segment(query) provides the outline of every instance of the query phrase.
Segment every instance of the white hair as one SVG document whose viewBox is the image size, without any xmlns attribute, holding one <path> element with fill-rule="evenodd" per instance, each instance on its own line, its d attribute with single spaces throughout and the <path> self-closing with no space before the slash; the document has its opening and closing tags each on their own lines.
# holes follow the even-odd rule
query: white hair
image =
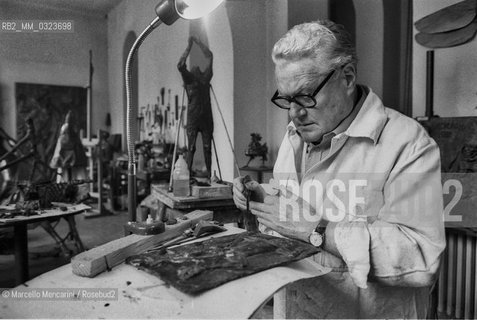
<svg viewBox="0 0 477 320">
<path fill-rule="evenodd" d="M 275 43 L 272 53 L 273 62 L 276 64 L 281 60 L 294 61 L 307 58 L 314 59 L 319 67 L 330 70 L 337 68 L 351 62 L 356 68 L 357 60 L 356 51 L 349 34 L 342 25 L 337 24 L 329 20 L 319 20 L 312 22 L 304 23 L 293 27 L 279 40 Z"/>
</svg>

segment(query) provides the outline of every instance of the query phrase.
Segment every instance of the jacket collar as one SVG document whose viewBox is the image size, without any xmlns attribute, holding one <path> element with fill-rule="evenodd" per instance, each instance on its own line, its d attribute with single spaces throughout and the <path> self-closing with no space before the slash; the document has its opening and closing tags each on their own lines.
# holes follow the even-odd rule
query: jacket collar
<svg viewBox="0 0 477 320">
<path fill-rule="evenodd" d="M 378 141 L 381 133 L 386 123 L 388 118 L 381 100 L 369 87 L 361 86 L 362 91 L 366 96 L 366 97 L 358 113 L 344 134 L 350 137 L 362 137 L 371 139 L 375 145 Z M 296 127 L 292 121 L 288 124 L 287 129 L 288 137 L 290 137 L 297 134 Z"/>
<path fill-rule="evenodd" d="M 345 134 L 351 137 L 363 137 L 371 139 L 375 145 L 378 141 L 382 131 L 388 119 L 385 109 L 380 98 L 368 87 L 362 86 L 363 91 L 366 95 L 366 98 L 358 114 L 346 131 Z"/>
</svg>

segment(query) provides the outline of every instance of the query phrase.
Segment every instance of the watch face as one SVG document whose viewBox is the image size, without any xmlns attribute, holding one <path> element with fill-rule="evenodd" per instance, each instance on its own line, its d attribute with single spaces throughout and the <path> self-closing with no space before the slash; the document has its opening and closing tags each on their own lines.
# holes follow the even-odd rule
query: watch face
<svg viewBox="0 0 477 320">
<path fill-rule="evenodd" d="M 309 239 L 310 243 L 314 246 L 317 247 L 321 246 L 321 245 L 323 241 L 322 236 L 316 232 L 314 232 L 310 235 Z"/>
</svg>

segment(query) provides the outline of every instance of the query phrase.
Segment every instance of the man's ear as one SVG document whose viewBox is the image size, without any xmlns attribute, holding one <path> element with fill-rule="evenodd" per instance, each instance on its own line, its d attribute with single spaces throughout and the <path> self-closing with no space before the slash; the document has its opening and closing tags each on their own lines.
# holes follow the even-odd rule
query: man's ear
<svg viewBox="0 0 477 320">
<path fill-rule="evenodd" d="M 349 63 L 344 66 L 343 67 L 343 73 L 345 77 L 347 88 L 350 90 L 354 90 L 354 88 L 356 84 L 356 69 L 354 65 L 350 63 Z"/>
</svg>

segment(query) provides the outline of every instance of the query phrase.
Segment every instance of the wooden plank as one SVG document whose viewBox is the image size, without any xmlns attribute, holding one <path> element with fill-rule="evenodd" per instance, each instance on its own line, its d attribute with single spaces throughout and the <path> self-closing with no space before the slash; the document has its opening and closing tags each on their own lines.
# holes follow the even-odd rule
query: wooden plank
<svg viewBox="0 0 477 320">
<path fill-rule="evenodd" d="M 72 270 L 74 274 L 85 277 L 93 277 L 100 273 L 105 271 L 125 261 L 127 257 L 140 253 L 160 243 L 174 238 L 178 236 L 185 230 L 189 228 L 201 220 L 211 220 L 214 212 L 205 210 L 196 210 L 185 215 L 187 219 L 179 219 L 177 224 L 170 226 L 166 226 L 166 231 L 160 234 L 149 236 L 131 235 L 115 240 L 98 247 L 79 254 L 71 259 Z"/>
</svg>

